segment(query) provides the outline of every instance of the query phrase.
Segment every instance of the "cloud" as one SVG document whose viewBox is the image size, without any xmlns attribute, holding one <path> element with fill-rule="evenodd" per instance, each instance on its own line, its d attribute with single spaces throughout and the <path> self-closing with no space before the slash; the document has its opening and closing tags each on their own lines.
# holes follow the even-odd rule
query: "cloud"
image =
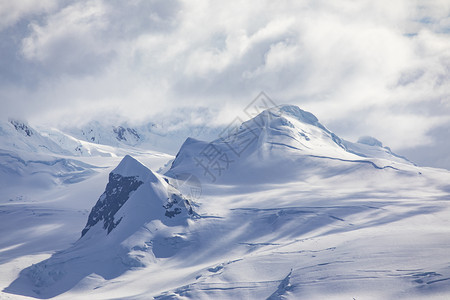
<svg viewBox="0 0 450 300">
<path fill-rule="evenodd" d="M 342 136 L 349 139 L 368 134 L 374 135 L 388 145 L 401 150 L 422 146 L 433 147 L 441 127 L 450 122 L 450 2 L 437 0 L 361 1 L 235 1 L 226 4 L 199 0 L 185 1 L 171 0 L 133 1 L 123 2 L 94 0 L 61 2 L 44 1 L 37 4 L 28 1 L 0 6 L 0 15 L 13 11 L 0 24 L 0 45 L 2 52 L 0 64 L 0 99 L 3 108 L 1 116 L 20 115 L 36 122 L 47 120 L 77 120 L 114 112 L 134 120 L 143 120 L 152 116 L 184 107 L 209 107 L 218 111 L 221 122 L 228 122 L 261 91 L 266 91 L 276 102 L 296 104 L 316 114 L 322 122 Z"/>
<path fill-rule="evenodd" d="M 39 64 L 42 69 L 52 74 L 56 73 L 59 75 L 63 73 L 76 74 L 81 73 L 93 73 L 93 71 L 98 70 L 98 65 L 102 65 L 108 62 L 113 51 L 108 46 L 105 40 L 101 37 L 107 33 L 108 21 L 106 17 L 107 10 L 99 1 L 90 1 L 85 3 L 78 3 L 64 8 L 60 11 L 46 18 L 42 25 L 32 21 L 29 25 L 30 34 L 22 40 L 22 53 L 25 59 Z"/>
<path fill-rule="evenodd" d="M 445 123 L 440 126 L 436 126 L 428 132 L 428 135 L 432 137 L 433 139 L 432 143 L 428 143 L 402 150 L 400 153 L 412 161 L 418 163 L 423 166 L 427 166 L 441 168 L 445 168 L 450 169 L 450 156 L 448 155 L 450 147 L 450 143 L 448 138 L 450 135 L 450 123 Z"/>
<path fill-rule="evenodd" d="M 0 2 L 0 31 L 8 27 L 13 25 L 22 19 L 36 14 L 52 11 L 57 5 L 56 0 L 43 0 L 38 2 L 31 0 L 23 0 L 19 1 L 4 1 Z"/>
</svg>

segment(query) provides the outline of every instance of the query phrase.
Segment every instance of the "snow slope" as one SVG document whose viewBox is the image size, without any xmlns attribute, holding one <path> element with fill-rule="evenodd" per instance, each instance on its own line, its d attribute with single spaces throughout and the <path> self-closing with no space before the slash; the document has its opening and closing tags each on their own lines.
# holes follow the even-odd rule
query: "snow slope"
<svg viewBox="0 0 450 300">
<path fill-rule="evenodd" d="M 157 123 L 153 122 L 149 122 L 145 124 L 133 126 L 127 123 L 112 124 L 96 121 L 92 121 L 81 126 L 64 128 L 65 134 L 73 137 L 80 141 L 88 142 L 89 144 L 106 145 L 113 147 L 125 148 L 126 149 L 130 147 L 144 149 L 149 149 L 166 153 L 176 153 L 182 143 L 187 136 L 209 138 L 216 136 L 221 129 L 220 127 L 210 127 L 203 125 L 191 125 L 181 124 L 181 120 L 176 119 L 171 122 L 163 122 Z"/>
<path fill-rule="evenodd" d="M 170 236 L 173 231 L 181 232 L 187 224 L 188 219 L 195 216 L 191 202 L 185 198 L 158 175 L 154 173 L 130 156 L 125 156 L 119 165 L 110 173 L 108 185 L 89 215 L 87 224 L 81 233 L 81 238 L 71 247 L 66 250 L 54 254 L 51 258 L 22 271 L 20 277 L 5 291 L 25 293 L 30 296 L 49 298 L 70 289 L 82 279 L 92 273 L 97 274 L 107 279 L 115 278 L 127 270 L 149 265 L 158 257 L 166 257 L 170 251 L 177 251 L 166 241 L 183 244 L 183 237 L 178 234 L 176 239 Z M 24 286 L 31 287 L 28 291 L 24 291 Z"/>
<path fill-rule="evenodd" d="M 102 195 L 109 169 L 100 169 L 90 178 L 76 183 L 64 185 L 59 192 L 54 191 L 46 196 L 55 199 L 52 207 L 72 206 L 75 212 L 49 210 L 49 204 L 2 203 L 2 225 L 11 222 L 10 233 L 0 237 L 0 253 L 6 253 L 0 266 L 9 276 L 0 282 L 3 288 L 2 297 L 18 298 L 22 297 L 73 299 L 306 299 L 448 299 L 450 292 L 450 257 L 448 253 L 450 242 L 450 173 L 445 170 L 418 167 L 393 153 L 373 139 L 365 138 L 354 144 L 342 140 L 325 127 L 311 114 L 292 106 L 283 106 L 265 112 L 236 128 L 230 128 L 211 143 L 190 139 L 186 140 L 164 177 L 143 166 L 149 164 L 154 170 L 162 166 L 164 160 L 145 161 L 146 155 L 138 156 L 142 163 L 127 155 L 109 175 L 109 181 Z M 22 232 L 19 220 L 30 218 L 43 229 L 35 232 L 30 228 Z M 25 234 L 38 249 L 31 251 L 20 234 Z M 187 196 L 193 187 L 202 192 L 195 194 L 195 203 Z M 90 196 L 93 200 L 73 201 Z M 32 217 L 30 208 L 41 217 Z M 85 158 L 92 163 L 101 159 Z M 44 247 L 38 240 L 49 241 Z M 187 194 L 182 196 L 175 186 Z M 183 179 L 192 180 L 183 186 Z"/>
<path fill-rule="evenodd" d="M 243 123 L 240 127 L 232 128 L 217 139 L 209 143 L 188 138 L 182 146 L 167 175 L 172 177 L 182 173 L 191 173 L 210 181 L 235 182 L 262 181 L 273 182 L 304 173 L 304 178 L 313 171 L 318 174 L 325 172 L 332 173 L 348 173 L 353 168 L 371 168 L 380 169 L 389 168 L 411 170 L 412 163 L 396 155 L 381 145 L 368 145 L 360 143 L 352 143 L 342 140 L 319 122 L 315 116 L 296 107 L 286 105 L 264 111 L 253 119 Z"/>
<path fill-rule="evenodd" d="M 59 129 L 42 125 L 32 126 L 25 121 L 11 119 L 7 121 L 0 121 L 0 149 L 12 151 L 19 151 L 29 153 L 52 154 L 70 156 L 78 156 L 87 157 L 94 156 L 113 157 L 118 156 L 122 157 L 127 154 L 140 155 L 146 152 L 176 153 L 179 147 L 187 136 L 210 138 L 217 135 L 221 127 L 209 127 L 201 125 L 192 125 L 188 126 L 177 124 L 170 126 L 150 122 L 146 124 L 137 126 L 131 126 L 126 123 L 121 123 L 117 125 L 112 125 L 106 121 L 91 121 L 86 124 Z"/>
<path fill-rule="evenodd" d="M 389 160 L 396 162 L 414 164 L 404 157 L 393 153 L 389 147 L 385 147 L 380 141 L 375 138 L 369 136 L 365 136 L 358 139 L 357 143 L 353 143 L 348 141 L 342 140 L 347 150 L 348 151 L 360 156 L 364 157 L 381 158 Z"/>
<path fill-rule="evenodd" d="M 64 149 L 50 139 L 42 135 L 36 130 L 32 128 L 27 122 L 11 119 L 7 122 L 0 122 L 0 149 L 15 151 L 19 150 L 20 151 L 35 153 L 51 153 L 70 154 L 72 153 Z"/>
<path fill-rule="evenodd" d="M 93 143 L 81 140 L 59 130 L 52 128 L 43 128 L 37 129 L 29 125 L 27 122 L 10 119 L 9 122 L 0 122 L 0 149 L 7 150 L 12 152 L 56 155 L 71 156 L 103 156 L 107 157 L 120 155 L 123 156 L 126 152 L 121 149 L 112 147 L 113 146 Z M 130 152 L 134 153 L 132 149 L 126 149 Z"/>
</svg>

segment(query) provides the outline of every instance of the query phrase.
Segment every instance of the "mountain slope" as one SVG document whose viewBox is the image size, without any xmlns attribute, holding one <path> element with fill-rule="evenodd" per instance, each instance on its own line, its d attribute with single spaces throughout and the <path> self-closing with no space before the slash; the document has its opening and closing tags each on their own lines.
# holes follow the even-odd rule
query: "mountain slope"
<svg viewBox="0 0 450 300">
<path fill-rule="evenodd" d="M 0 149 L 15 151 L 23 151 L 25 152 L 55 154 L 53 153 L 64 154 L 71 154 L 71 152 L 64 149 L 47 137 L 40 134 L 37 130 L 33 128 L 26 122 L 13 119 L 11 119 L 7 122 L 0 122 Z"/>
<path fill-rule="evenodd" d="M 182 146 L 173 163 L 171 168 L 166 174 L 173 177 L 183 173 L 191 173 L 206 180 L 213 182 L 217 180 L 235 182 L 253 180 L 270 181 L 296 177 L 303 173 L 307 177 L 312 173 L 320 173 L 326 168 L 335 173 L 347 173 L 349 168 L 362 168 L 366 167 L 382 169 L 387 168 L 411 170 L 412 163 L 407 160 L 396 155 L 381 145 L 368 145 L 360 143 L 351 143 L 341 139 L 321 124 L 315 116 L 294 106 L 285 105 L 264 111 L 253 119 L 243 123 L 240 127 L 230 128 L 217 139 L 209 143 L 188 138 Z"/>
<path fill-rule="evenodd" d="M 27 122 L 10 119 L 9 122 L 0 122 L 0 149 L 20 153 L 33 153 L 40 155 L 79 156 L 104 156 L 109 157 L 119 155 L 125 151 L 117 149 L 107 145 L 99 145 L 81 140 L 59 130 L 52 128 L 35 128 L 29 125 Z"/>
<path fill-rule="evenodd" d="M 54 254 L 51 258 L 22 271 L 20 277 L 5 291 L 14 293 L 20 289 L 21 293 L 38 298 L 45 298 L 52 297 L 68 290 L 85 277 L 94 272 L 106 279 L 112 279 L 135 267 L 144 267 L 154 262 L 156 258 L 167 256 L 169 252 L 176 253 L 178 247 L 183 247 L 183 237 L 173 232 L 181 232 L 188 224 L 188 219 L 195 218 L 196 214 L 193 209 L 193 204 L 158 175 L 154 173 L 130 156 L 125 156 L 119 165 L 110 173 L 109 180 L 105 191 L 91 211 L 86 225 L 81 234 L 81 238 L 68 249 Z M 178 245 L 174 247 L 166 242 L 171 240 L 176 241 Z M 31 287 L 26 292 L 19 288 L 24 285 Z"/>
<path fill-rule="evenodd" d="M 368 136 L 363 136 L 358 139 L 357 143 L 353 143 L 348 141 L 343 140 L 343 143 L 348 151 L 362 157 L 382 158 L 388 160 L 405 164 L 414 164 L 406 158 L 397 154 L 393 153 L 389 147 L 384 146 L 380 141 L 375 138 Z"/>
<path fill-rule="evenodd" d="M 77 159 L 68 157 L 59 157 L 52 155 L 2 150 L 0 148 L 0 184 L 1 194 L 0 201 L 25 196 L 24 194 L 33 194 L 46 191 L 56 187 L 72 184 L 85 180 L 96 174 L 100 168 L 88 163 L 83 162 Z"/>
<path fill-rule="evenodd" d="M 173 122 L 161 121 L 159 123 L 151 122 L 133 126 L 125 122 L 120 122 L 116 124 L 103 123 L 99 121 L 91 121 L 81 126 L 75 126 L 64 128 L 63 132 L 67 135 L 71 136 L 81 141 L 96 145 L 105 145 L 113 147 L 126 148 L 151 149 L 155 151 L 160 151 L 166 153 L 175 153 L 186 137 L 187 136 L 210 138 L 217 135 L 219 128 L 212 127 L 204 125 L 190 125 L 181 123 L 184 120 L 170 120 Z"/>
</svg>

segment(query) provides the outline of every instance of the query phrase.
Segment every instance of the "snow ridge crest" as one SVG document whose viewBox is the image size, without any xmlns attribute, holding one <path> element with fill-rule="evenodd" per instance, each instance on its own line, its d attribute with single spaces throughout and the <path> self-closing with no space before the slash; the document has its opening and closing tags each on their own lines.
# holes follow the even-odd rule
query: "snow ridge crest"
<svg viewBox="0 0 450 300">
<path fill-rule="evenodd" d="M 111 173 L 120 175 L 123 177 L 138 177 L 142 181 L 146 182 L 150 181 L 151 182 L 155 182 L 158 180 L 155 174 L 149 169 L 136 159 L 129 155 L 125 155 L 121 162 L 119 164 Z"/>
</svg>

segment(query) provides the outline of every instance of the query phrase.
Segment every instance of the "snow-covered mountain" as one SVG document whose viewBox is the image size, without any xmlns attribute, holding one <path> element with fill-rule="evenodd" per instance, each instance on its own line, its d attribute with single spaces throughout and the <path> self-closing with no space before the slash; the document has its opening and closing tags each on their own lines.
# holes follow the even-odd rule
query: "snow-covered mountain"
<svg viewBox="0 0 450 300">
<path fill-rule="evenodd" d="M 125 156 L 118 166 L 109 175 L 109 180 L 105 191 L 92 209 L 85 227 L 82 232 L 82 237 L 87 236 L 95 236 L 95 231 L 110 234 L 112 230 L 121 231 L 125 236 L 133 234 L 138 228 L 132 228 L 137 225 L 141 226 L 150 220 L 160 220 L 163 224 L 172 225 L 186 223 L 188 217 L 195 217 L 193 205 L 189 199 L 184 198 L 184 196 L 160 176 L 151 171 L 139 162 L 130 156 Z M 140 216 L 143 220 L 138 220 Z M 119 229 L 115 229 L 119 224 Z M 120 240 L 125 239 L 122 236 Z"/>
<path fill-rule="evenodd" d="M 114 278 L 128 270 L 138 267 L 150 266 L 157 258 L 170 256 L 176 253 L 178 248 L 188 244 L 182 234 L 185 230 L 189 219 L 197 217 L 192 202 L 164 180 L 161 176 L 154 173 L 132 157 L 126 155 L 118 166 L 109 175 L 109 181 L 104 192 L 90 212 L 86 226 L 81 232 L 81 237 L 72 247 L 57 253 L 47 260 L 23 270 L 20 277 L 6 290 L 13 293 L 20 291 L 28 295 L 47 298 L 55 296 L 70 289 L 82 279 L 94 273 L 106 278 Z M 31 288 L 27 291 L 22 289 L 24 285 Z"/>
<path fill-rule="evenodd" d="M 40 154 L 70 156 L 109 156 L 124 155 L 122 151 L 109 145 L 101 145 L 78 139 L 69 134 L 53 128 L 37 128 L 33 127 L 26 122 L 13 119 L 8 120 L 10 121 L 0 123 L 0 149 L 20 153 L 31 154 L 29 153 Z"/>
<path fill-rule="evenodd" d="M 136 151 L 133 145 L 108 146 L 121 151 L 133 150 L 133 157 L 125 156 L 120 162 L 114 157 L 91 156 L 78 158 L 99 168 L 83 167 L 96 172 L 80 181 L 60 183 L 45 193 L 36 193 L 28 200 L 1 201 L 1 227 L 13 224 L 0 239 L 0 266 L 8 276 L 0 280 L 3 291 L 0 296 L 17 297 L 76 299 L 234 299 L 446 299 L 450 294 L 450 257 L 447 252 L 450 241 L 450 171 L 419 167 L 394 153 L 374 138 L 365 137 L 354 143 L 343 140 L 320 123 L 315 116 L 294 106 L 285 105 L 268 110 L 236 127 L 230 125 L 209 143 L 188 137 L 171 163 L 171 157 Z M 123 127 L 122 135 L 129 141 L 134 134 Z M 153 172 L 164 165 L 165 176 Z"/>
<path fill-rule="evenodd" d="M 14 151 L 20 151 L 30 153 L 50 154 L 74 156 L 123 156 L 129 153 L 137 155 L 143 152 L 150 150 L 154 152 L 175 153 L 187 136 L 206 138 L 207 139 L 217 135 L 222 129 L 221 127 L 209 127 L 205 125 L 192 125 L 188 126 L 177 124 L 166 125 L 165 123 L 159 124 L 152 122 L 137 126 L 132 126 L 120 121 L 118 125 L 94 120 L 82 125 L 60 128 L 47 127 L 42 125 L 32 126 L 27 122 L 14 119 L 9 120 L 0 122 L 0 149 Z"/>
<path fill-rule="evenodd" d="M 206 142 L 188 138 L 182 146 L 167 175 L 172 176 L 177 174 L 189 172 L 214 182 L 218 179 L 228 181 L 237 181 L 253 179 L 273 181 L 280 177 L 279 172 L 286 173 L 296 176 L 305 171 L 307 177 L 313 168 L 318 172 L 323 168 L 328 169 L 333 168 L 333 162 L 340 161 L 345 163 L 335 165 L 339 168 L 350 165 L 368 165 L 376 169 L 389 168 L 396 168 L 404 165 L 411 166 L 411 162 L 404 158 L 397 155 L 373 138 L 367 137 L 361 139 L 356 143 L 351 143 L 340 138 L 321 124 L 313 114 L 302 110 L 295 106 L 283 105 L 263 112 L 254 118 L 237 127 L 229 128 L 217 140 Z"/>
<path fill-rule="evenodd" d="M 205 125 L 187 125 L 174 123 L 168 124 L 164 122 L 160 123 L 150 122 L 139 125 L 131 125 L 126 122 L 115 124 L 102 123 L 98 121 L 92 121 L 79 127 L 69 127 L 64 129 L 65 133 L 79 140 L 93 144 L 125 148 L 136 147 L 142 149 L 149 149 L 166 153 L 176 153 L 182 143 L 187 136 L 209 139 L 217 135 L 222 129 L 221 127 L 212 127 Z"/>
<path fill-rule="evenodd" d="M 49 138 L 43 135 L 24 121 L 20 121 L 15 119 L 9 119 L 8 122 L 0 122 L 0 139 L 1 137 L 0 149 L 6 150 L 30 152 L 33 153 L 46 153 L 71 154 L 73 153 L 63 148 Z"/>
</svg>

